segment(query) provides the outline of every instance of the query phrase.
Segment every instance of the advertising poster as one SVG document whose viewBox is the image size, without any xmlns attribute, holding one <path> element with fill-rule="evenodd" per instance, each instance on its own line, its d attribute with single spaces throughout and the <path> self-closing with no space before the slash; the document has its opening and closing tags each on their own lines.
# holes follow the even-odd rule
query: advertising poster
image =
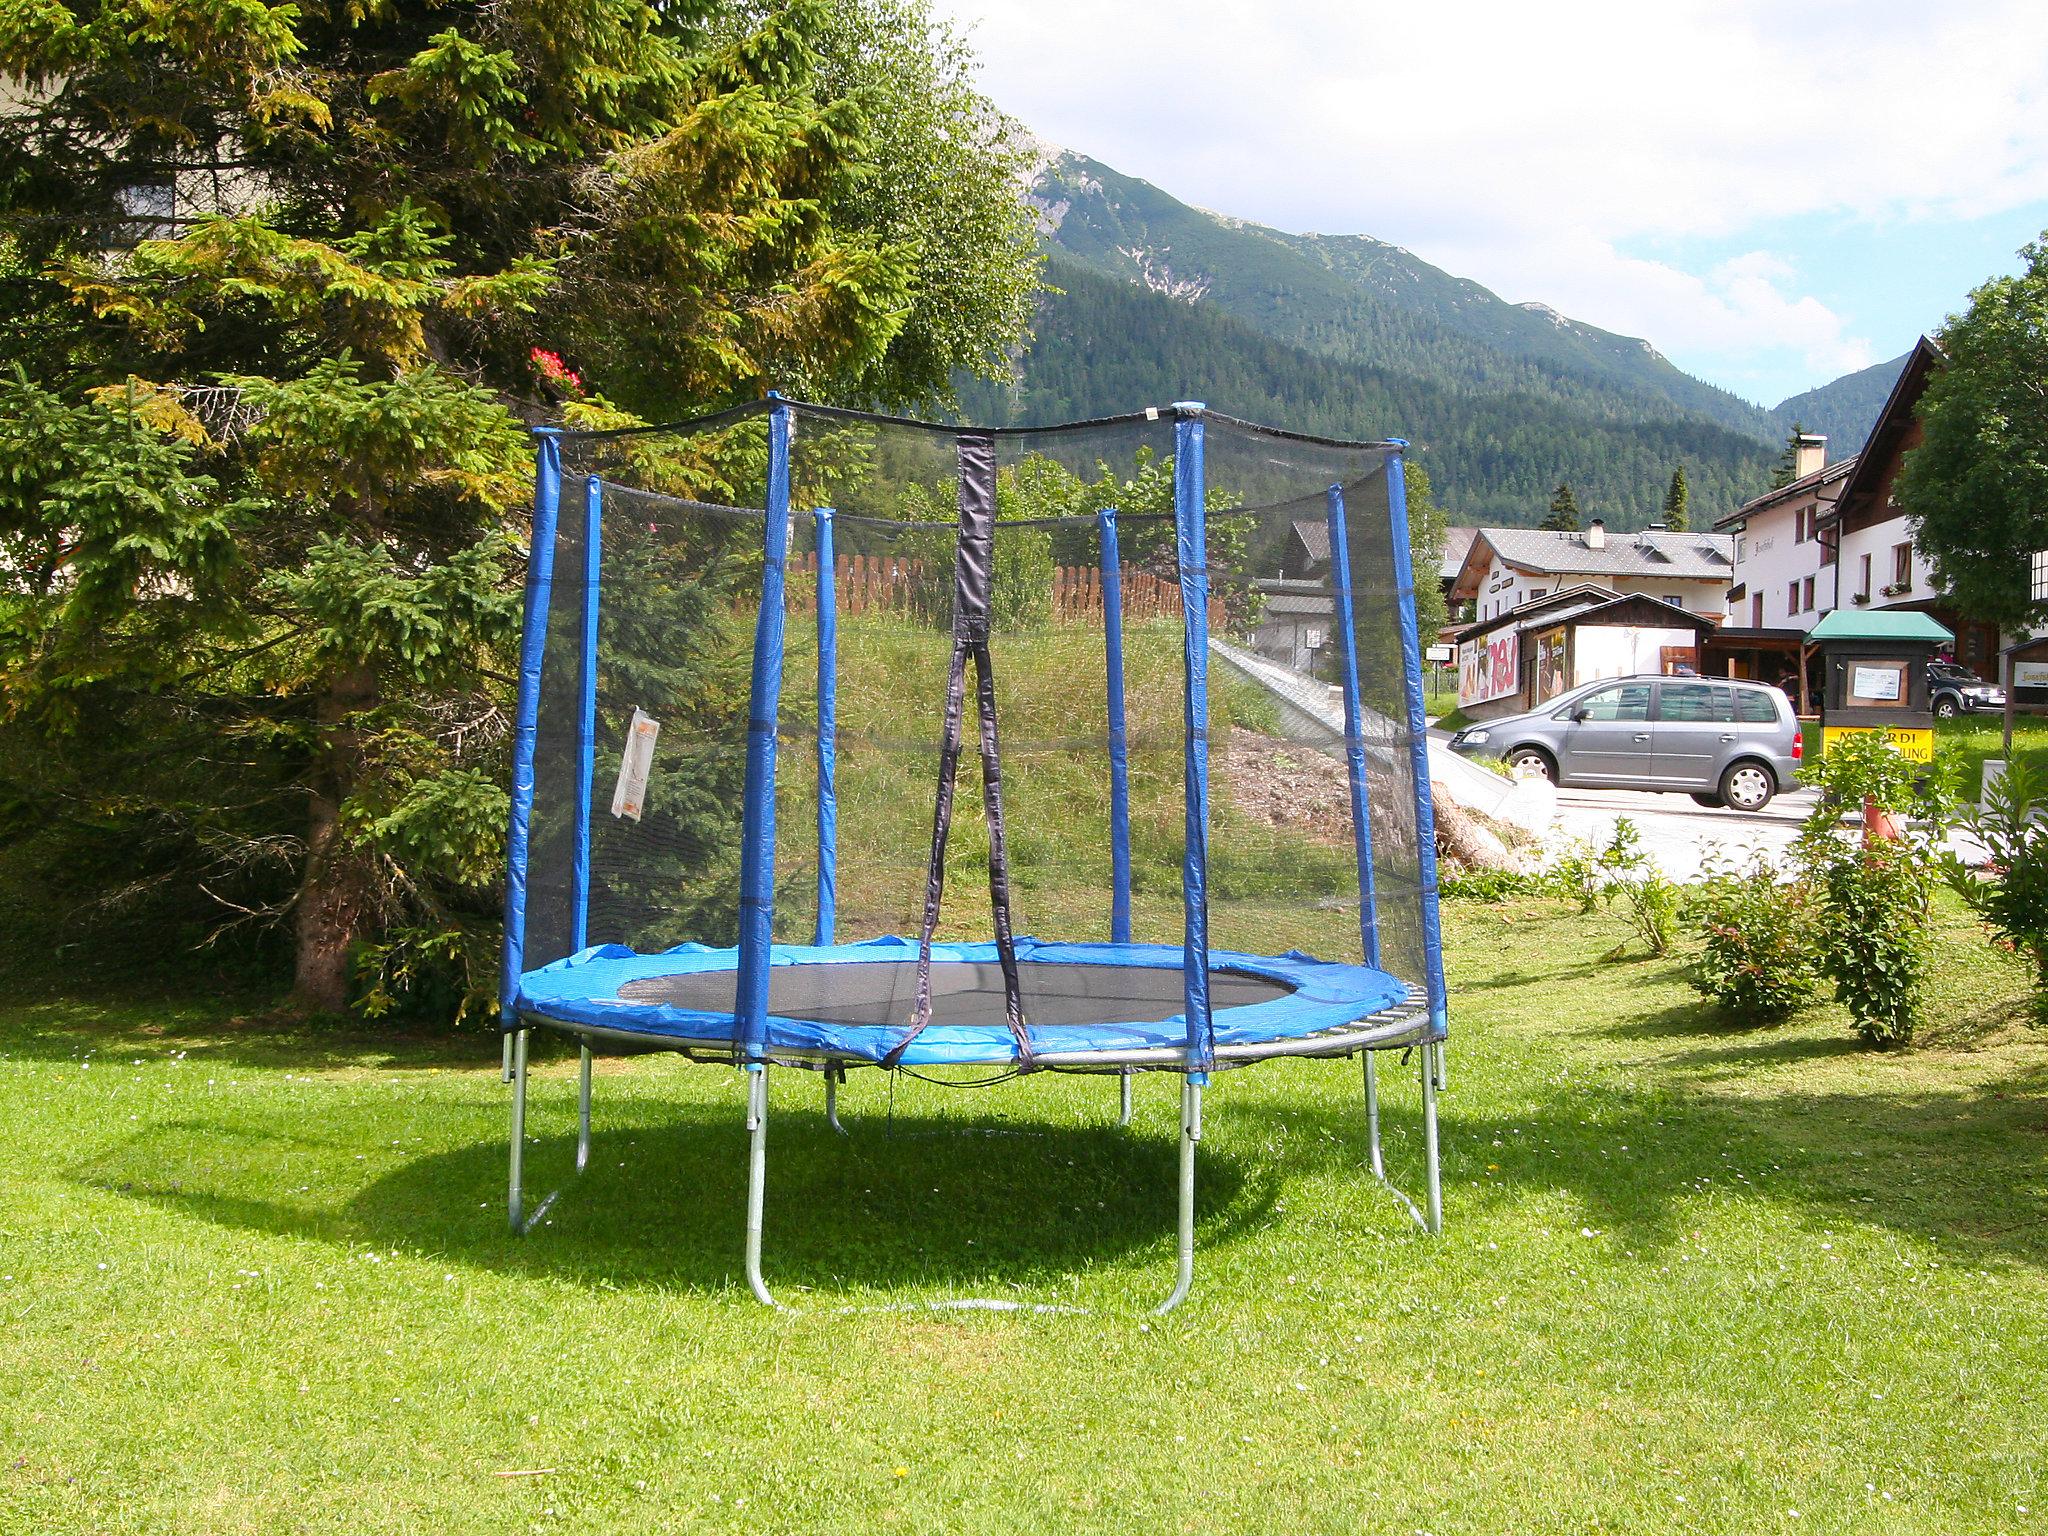
<svg viewBox="0 0 2048 1536">
<path fill-rule="evenodd" d="M 1485 703 L 1515 693 L 1519 683 L 1519 632 L 1509 630 L 1484 639 L 1464 642 L 1460 648 L 1460 674 L 1459 701 L 1461 707 Z"/>
<path fill-rule="evenodd" d="M 1570 686 L 1567 658 L 1567 631 L 1561 627 L 1538 636 L 1536 643 L 1536 702 L 1540 704 L 1558 696 Z"/>
</svg>

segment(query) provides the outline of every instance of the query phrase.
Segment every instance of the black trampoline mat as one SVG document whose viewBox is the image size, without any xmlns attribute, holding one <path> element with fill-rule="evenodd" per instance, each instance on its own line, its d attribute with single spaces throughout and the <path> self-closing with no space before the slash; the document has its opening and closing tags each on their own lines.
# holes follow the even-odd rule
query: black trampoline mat
<svg viewBox="0 0 2048 1536">
<path fill-rule="evenodd" d="M 1179 968 L 1091 963 L 1018 961 L 1019 987 L 1026 1021 L 1034 1028 L 1159 1023 L 1184 1011 L 1184 976 Z M 908 1024 L 916 1001 L 917 965 L 914 959 L 776 965 L 770 968 L 768 1012 L 838 1026 L 900 1027 Z M 1006 1028 L 1005 995 L 1001 968 L 994 962 L 935 961 L 931 967 L 934 1026 Z M 729 968 L 632 980 L 618 987 L 620 998 L 705 1012 L 731 1014 L 735 1005 L 737 972 Z M 1294 990 L 1284 982 L 1227 970 L 1213 970 L 1209 981 L 1213 1011 L 1260 1004 L 1287 996 Z"/>
</svg>

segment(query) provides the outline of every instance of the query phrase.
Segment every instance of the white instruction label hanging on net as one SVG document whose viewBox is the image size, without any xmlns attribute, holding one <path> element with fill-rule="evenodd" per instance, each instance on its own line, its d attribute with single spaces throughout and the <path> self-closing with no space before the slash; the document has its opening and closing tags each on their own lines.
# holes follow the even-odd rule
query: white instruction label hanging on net
<svg viewBox="0 0 2048 1536">
<path fill-rule="evenodd" d="M 636 706 L 628 732 L 612 803 L 612 814 L 616 817 L 626 817 L 638 821 L 641 815 L 654 752 L 660 729 L 659 723 Z"/>
</svg>

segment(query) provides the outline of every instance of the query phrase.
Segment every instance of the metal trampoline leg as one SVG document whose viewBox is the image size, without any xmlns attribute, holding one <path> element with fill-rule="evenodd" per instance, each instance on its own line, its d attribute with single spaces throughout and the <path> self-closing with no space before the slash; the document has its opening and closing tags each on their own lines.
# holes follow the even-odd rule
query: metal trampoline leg
<svg viewBox="0 0 2048 1536">
<path fill-rule="evenodd" d="M 1370 1166 L 1374 1176 L 1384 1181 L 1385 1173 L 1380 1134 L 1378 1092 L 1375 1053 L 1368 1050 L 1361 1053 L 1363 1064 L 1363 1084 L 1369 1144 Z"/>
<path fill-rule="evenodd" d="M 1195 1172 L 1196 1148 L 1201 1136 L 1201 1111 L 1203 1084 L 1191 1074 L 1184 1082 L 1181 1122 L 1181 1150 L 1179 1196 L 1177 1271 L 1176 1283 L 1170 1295 L 1155 1310 L 1155 1316 L 1168 1313 L 1178 1306 L 1189 1293 L 1193 1276 L 1195 1221 Z"/>
<path fill-rule="evenodd" d="M 837 1089 L 844 1076 L 843 1069 L 832 1066 L 825 1071 L 825 1113 L 830 1127 L 841 1136 L 851 1136 L 838 1117 L 837 1106 Z"/>
<path fill-rule="evenodd" d="M 1447 1062 L 1447 1041 L 1439 1040 L 1434 1045 L 1436 1084 L 1438 1091 L 1445 1091 L 1448 1087 Z"/>
<path fill-rule="evenodd" d="M 1133 1090 L 1131 1073 L 1127 1070 L 1119 1074 L 1120 1093 L 1119 1126 L 1127 1126 L 1131 1123 L 1133 1111 Z"/>
<path fill-rule="evenodd" d="M 501 1080 L 509 1085 L 513 1080 L 513 1045 L 512 1040 L 513 1032 L 502 1032 L 501 1039 Z"/>
<path fill-rule="evenodd" d="M 508 1212 L 511 1232 L 522 1236 L 526 1229 L 523 1218 L 523 1161 L 527 1080 L 527 1030 L 522 1029 L 506 1034 L 510 1081 L 513 1085 L 510 1140 Z"/>
<path fill-rule="evenodd" d="M 1427 1168 L 1426 1227 L 1431 1234 L 1439 1235 L 1442 1228 L 1442 1204 L 1436 1100 L 1436 1080 L 1430 1051 L 1424 1050 L 1421 1077 L 1424 1126 L 1424 1145 Z"/>
<path fill-rule="evenodd" d="M 579 1072 L 579 1126 L 575 1165 L 576 1170 L 579 1174 L 587 1167 L 591 1137 L 592 1065 L 592 1051 L 587 1039 L 581 1045 Z"/>
<path fill-rule="evenodd" d="M 746 1223 L 745 1264 L 748 1283 L 753 1294 L 761 1303 L 772 1308 L 780 1305 L 765 1285 L 761 1270 L 763 1219 L 765 1196 L 767 1111 L 768 1107 L 768 1068 L 764 1062 L 747 1066 L 748 1087 L 747 1128 L 750 1136 L 749 1171 Z"/>
</svg>

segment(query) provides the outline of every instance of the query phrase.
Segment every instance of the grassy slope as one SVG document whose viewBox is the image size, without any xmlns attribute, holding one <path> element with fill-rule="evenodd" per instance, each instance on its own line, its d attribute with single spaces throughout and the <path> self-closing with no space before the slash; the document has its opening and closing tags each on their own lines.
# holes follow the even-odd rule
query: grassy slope
<svg viewBox="0 0 2048 1536">
<path fill-rule="evenodd" d="M 2042 1525 L 2040 1364 L 2048 1347 L 2048 1043 L 2013 1023 L 2019 974 L 1944 907 L 1939 1040 L 1898 1056 L 1861 1053 L 1831 1006 L 1767 1033 L 1714 1022 L 1666 962 L 1592 963 L 1620 927 L 1533 903 L 1449 911 L 1457 1031 L 1444 1116 L 1447 1234 L 1421 1237 L 1363 1174 L 1355 1065 L 1285 1063 L 1227 1076 L 1210 1096 L 1196 1295 L 1168 1321 L 1141 1317 L 1169 1279 L 1174 1084 L 1142 1080 L 1135 1126 L 1118 1132 L 1107 1083 L 1051 1079 L 965 1096 L 904 1082 L 893 1099 L 897 1132 L 987 1125 L 1033 1137 L 889 1137 L 887 1084 L 862 1077 L 844 1095 L 853 1139 L 828 1133 L 813 1078 L 777 1074 L 770 1268 L 799 1313 L 763 1313 L 737 1283 L 744 1148 L 738 1073 L 645 1057 L 602 1067 L 593 1169 L 535 1237 L 502 1231 L 504 1097 L 487 1044 L 268 1032 L 216 998 L 14 993 L 0 1016 L 1 1187 L 0 1530 L 54 1532 L 694 1530 L 1117 1531 L 2017 1531 Z M 836 1308 L 958 1291 L 1086 1302 L 1088 1316 L 940 1316 Z M 536 1086 L 535 1179 L 565 1168 L 574 1068 L 556 1058 Z M 1391 1162 L 1413 1178 L 1416 1100 L 1405 1073 L 1388 1091 Z"/>
</svg>

